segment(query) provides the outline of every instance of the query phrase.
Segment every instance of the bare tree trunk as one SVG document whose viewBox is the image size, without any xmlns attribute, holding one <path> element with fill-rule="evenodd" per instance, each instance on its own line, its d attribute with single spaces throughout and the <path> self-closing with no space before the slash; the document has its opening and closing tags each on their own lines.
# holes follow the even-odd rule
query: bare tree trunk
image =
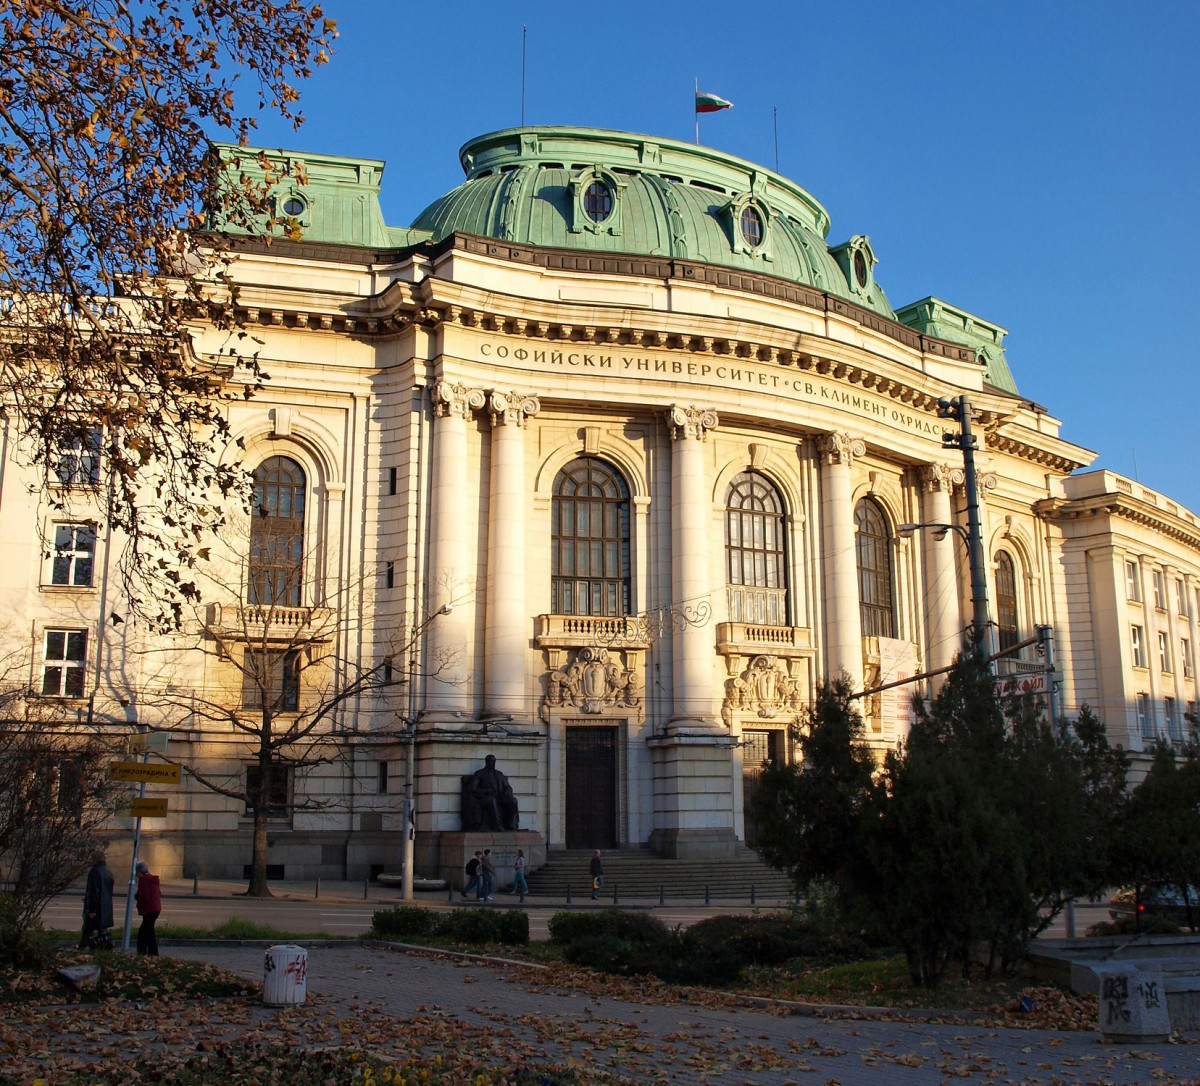
<svg viewBox="0 0 1200 1086">
<path fill-rule="evenodd" d="M 267 880 L 268 820 L 266 807 L 256 804 L 254 814 L 251 868 L 247 896 L 254 897 L 267 897 L 272 896 Z"/>
</svg>

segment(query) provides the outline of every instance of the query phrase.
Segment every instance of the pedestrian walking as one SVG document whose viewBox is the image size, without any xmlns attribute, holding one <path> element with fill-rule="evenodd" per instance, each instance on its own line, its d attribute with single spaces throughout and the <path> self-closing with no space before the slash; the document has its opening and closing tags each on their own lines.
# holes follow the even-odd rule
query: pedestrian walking
<svg viewBox="0 0 1200 1086">
<path fill-rule="evenodd" d="M 526 862 L 525 856 L 523 850 L 519 848 L 514 863 L 514 876 L 512 888 L 510 893 L 515 894 L 528 894 L 529 891 L 525 876 Z"/>
<path fill-rule="evenodd" d="M 495 882 L 495 868 L 491 856 L 491 848 L 483 850 L 481 861 L 481 883 L 478 893 L 479 900 L 492 901 Z"/>
<path fill-rule="evenodd" d="M 158 956 L 159 950 L 155 932 L 155 924 L 161 912 L 161 892 L 159 876 L 150 873 L 147 863 L 140 860 L 136 865 L 137 885 L 135 899 L 137 910 L 141 920 L 137 935 L 137 953 L 141 955 Z"/>
<path fill-rule="evenodd" d="M 88 873 L 84 894 L 83 927 L 80 944 L 80 949 L 93 949 L 97 947 L 112 949 L 112 941 L 108 931 L 113 925 L 113 899 L 114 879 L 106 864 L 106 856 L 102 851 L 93 855 L 92 866 Z"/>
<path fill-rule="evenodd" d="M 596 849 L 593 853 L 590 864 L 590 871 L 592 879 L 592 891 L 591 896 L 593 900 L 599 899 L 600 891 L 603 886 L 603 870 L 600 850 Z"/>
<path fill-rule="evenodd" d="M 473 857 L 466 862 L 465 872 L 469 879 L 462 891 L 462 896 L 465 900 L 474 889 L 478 892 L 481 882 L 481 863 L 482 855 L 481 851 L 476 850 Z"/>
</svg>

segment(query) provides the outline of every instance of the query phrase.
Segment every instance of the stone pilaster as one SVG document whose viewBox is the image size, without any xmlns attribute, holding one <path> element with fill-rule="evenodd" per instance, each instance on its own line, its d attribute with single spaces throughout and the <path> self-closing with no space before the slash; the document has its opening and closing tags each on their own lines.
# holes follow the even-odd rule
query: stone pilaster
<svg viewBox="0 0 1200 1086">
<path fill-rule="evenodd" d="M 963 643 L 963 626 L 960 594 L 958 585 L 955 548 L 962 543 L 956 532 L 947 532 L 939 538 L 937 532 L 926 529 L 919 534 L 925 574 L 924 594 L 928 635 L 927 663 L 930 671 L 949 666 Z M 928 524 L 953 524 L 951 501 L 953 486 L 963 484 L 964 471 L 945 464 L 929 464 L 919 470 L 923 489 L 922 520 Z M 934 683 L 939 687 L 943 680 L 940 676 Z"/>
<path fill-rule="evenodd" d="M 492 421 L 486 612 L 485 627 L 484 706 L 485 714 L 509 716 L 521 720 L 531 716 L 531 704 L 526 692 L 527 658 L 531 630 L 526 581 L 526 515 L 524 433 L 526 420 L 541 409 L 536 397 L 514 392 L 492 391 L 487 402 Z"/>
<path fill-rule="evenodd" d="M 425 624 L 425 665 L 430 673 L 426 683 L 426 713 L 468 716 L 471 706 L 469 645 L 473 642 L 474 614 L 473 594 L 468 588 L 473 570 L 468 569 L 469 543 L 479 502 L 468 493 L 467 462 L 467 418 L 485 404 L 484 392 L 442 378 L 431 390 L 435 411 L 432 446 L 430 532 L 427 595 L 427 613 L 431 616 L 448 603 L 453 610 Z"/>
<path fill-rule="evenodd" d="M 719 424 L 716 412 L 699 408 L 674 406 L 667 415 L 674 444 L 672 452 L 672 612 L 673 708 L 672 729 L 714 729 L 718 726 L 713 713 L 713 629 L 701 616 L 711 615 L 708 539 L 712 504 L 707 490 L 702 447 L 708 432 Z"/>
<path fill-rule="evenodd" d="M 817 447 L 823 458 L 822 485 L 822 517 L 824 540 L 826 603 L 826 677 L 833 678 L 845 671 L 854 690 L 861 690 L 863 682 L 863 656 L 851 468 L 853 460 L 865 454 L 865 442 L 845 433 L 833 432 L 818 437 Z"/>
</svg>

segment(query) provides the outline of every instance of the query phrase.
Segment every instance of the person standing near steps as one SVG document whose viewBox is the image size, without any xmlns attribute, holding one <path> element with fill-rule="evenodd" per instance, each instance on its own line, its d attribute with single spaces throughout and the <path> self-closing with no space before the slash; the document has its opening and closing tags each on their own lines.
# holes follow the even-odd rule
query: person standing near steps
<svg viewBox="0 0 1200 1086">
<path fill-rule="evenodd" d="M 141 919 L 137 934 L 137 953 L 150 956 L 158 956 L 159 950 L 154 928 L 161 911 L 161 892 L 159 876 L 150 873 L 148 866 L 144 861 L 139 861 L 136 866 L 137 879 L 136 898 L 136 906 Z"/>
<path fill-rule="evenodd" d="M 593 853 L 590 864 L 590 871 L 592 878 L 592 891 L 591 896 L 593 900 L 598 900 L 600 895 L 600 891 L 603 886 L 603 870 L 601 858 L 601 851 L 597 848 Z"/>
</svg>

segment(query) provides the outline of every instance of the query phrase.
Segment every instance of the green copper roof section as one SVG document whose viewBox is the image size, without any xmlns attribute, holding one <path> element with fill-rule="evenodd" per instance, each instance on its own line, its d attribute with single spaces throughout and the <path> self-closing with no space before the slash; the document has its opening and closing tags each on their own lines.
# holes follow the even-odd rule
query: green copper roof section
<svg viewBox="0 0 1200 1086">
<path fill-rule="evenodd" d="M 981 364 L 985 365 L 985 381 L 996 388 L 1016 395 L 1018 390 L 1006 359 L 1002 343 L 1007 330 L 933 297 L 928 297 L 896 310 L 896 319 L 920 332 L 951 342 L 973 348 Z"/>
<path fill-rule="evenodd" d="M 214 145 L 222 158 L 231 184 L 237 184 L 243 175 L 253 183 L 267 182 L 276 206 L 276 215 L 294 218 L 304 242 L 380 247 L 409 244 L 411 231 L 389 229 L 385 224 L 378 199 L 384 167 L 383 161 L 247 147 L 218 142 Z M 250 232 L 231 222 L 218 209 L 209 213 L 209 228 L 232 234 L 245 234 Z M 273 232 L 284 233 L 282 225 Z"/>
<path fill-rule="evenodd" d="M 684 259 L 780 277 L 836 294 L 890 318 L 895 316 L 882 289 L 874 281 L 874 257 L 866 238 L 858 237 L 833 249 L 825 242 L 831 224 L 826 210 L 804 189 L 773 171 L 713 149 L 649 136 L 585 128 L 531 127 L 498 131 L 467 142 L 459 153 L 468 180 L 430 205 L 417 217 L 413 228 L 429 233 L 436 242 L 456 231 L 537 246 Z M 588 192 L 597 185 L 606 193 L 610 205 L 599 219 L 587 208 Z"/>
</svg>

